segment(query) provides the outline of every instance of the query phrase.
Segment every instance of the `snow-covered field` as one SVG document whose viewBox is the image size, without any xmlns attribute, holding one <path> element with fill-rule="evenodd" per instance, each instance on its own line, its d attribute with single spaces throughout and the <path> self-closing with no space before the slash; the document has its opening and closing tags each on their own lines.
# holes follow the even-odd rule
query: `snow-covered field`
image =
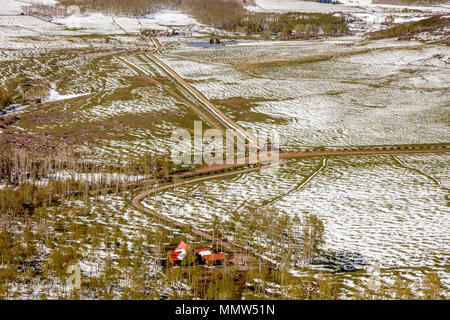
<svg viewBox="0 0 450 320">
<path fill-rule="evenodd" d="M 0 3 L 0 15 L 17 15 L 22 13 L 23 12 L 22 7 L 25 7 L 34 4 L 54 5 L 58 3 L 58 0 L 1 0 Z"/>
<path fill-rule="evenodd" d="M 337 5 L 318 3 L 309 1 L 293 0 L 280 0 L 276 1 L 268 0 L 255 0 L 255 6 L 246 6 L 247 10 L 251 11 L 260 12 L 268 11 L 273 12 L 292 12 L 296 11 L 301 12 L 316 12 L 321 13 L 344 12 L 361 12 L 364 10 L 360 8 L 353 8 L 341 5 Z"/>
<path fill-rule="evenodd" d="M 397 156 L 411 167 L 421 169 L 441 181 L 441 186 L 428 177 L 411 170 L 401 167 L 390 156 L 354 157 L 328 160 L 325 168 L 308 184 L 300 190 L 296 190 L 298 184 L 321 164 L 320 159 L 313 160 L 291 161 L 286 166 L 240 175 L 230 179 L 206 182 L 202 186 L 196 185 L 183 187 L 151 197 L 147 200 L 147 205 L 186 223 L 200 225 L 208 229 L 214 215 L 226 221 L 233 212 L 244 210 L 248 207 L 260 207 L 269 203 L 288 215 L 297 215 L 301 217 L 308 214 L 315 214 L 324 221 L 326 232 L 326 249 L 338 252 L 351 252 L 361 254 L 371 263 L 384 267 L 431 266 L 448 264 L 449 236 L 447 231 L 450 211 L 446 202 L 450 176 L 446 166 L 450 159 L 448 155 Z M 212 203 L 222 203 L 213 207 Z"/>
<path fill-rule="evenodd" d="M 219 101 L 215 104 L 244 127 L 261 132 L 276 131 L 280 137 L 282 145 L 291 147 L 316 146 L 394 144 L 448 142 L 450 92 L 448 86 L 450 75 L 450 50 L 448 46 L 391 40 L 367 41 L 358 35 L 334 39 L 289 42 L 273 41 L 241 41 L 236 44 L 212 49 L 190 47 L 184 44 L 194 38 L 161 38 L 164 48 L 159 57 L 207 97 L 214 100 L 233 98 L 247 99 L 252 105 L 247 109 L 229 107 Z M 179 188 L 146 199 L 145 205 L 173 218 L 211 231 L 213 221 L 233 222 L 233 213 L 241 213 L 250 208 L 269 206 L 286 215 L 303 218 L 308 214 L 316 214 L 325 224 L 325 252 L 356 255 L 370 265 L 393 270 L 409 270 L 412 277 L 417 275 L 412 268 L 427 268 L 440 271 L 446 291 L 450 286 L 448 270 L 450 249 L 448 192 L 450 187 L 449 154 L 397 156 L 401 163 L 424 172 L 406 168 L 390 156 L 330 158 L 322 171 L 303 187 L 299 184 L 319 167 L 323 159 L 295 160 L 284 166 L 237 176 L 233 178 Z M 141 29 L 179 29 L 194 33 L 209 30 L 184 13 L 165 10 L 140 19 L 107 16 L 97 13 L 46 21 L 33 17 L 17 15 L 25 2 L 0 0 L 0 85 L 5 86 L 19 76 L 51 83 L 50 97 L 44 102 L 55 102 L 55 107 L 67 112 L 68 121 L 43 121 L 33 128 L 61 133 L 80 133 L 94 121 L 102 126 L 114 120 L 111 131 L 90 144 L 94 160 L 137 158 L 146 153 L 159 156 L 168 154 L 174 145 L 170 134 L 179 127 L 191 129 L 198 116 L 158 86 L 135 86 L 128 94 L 131 79 L 138 74 L 113 56 L 120 51 L 143 50 L 152 46 L 147 40 L 136 36 Z M 392 14 L 395 23 L 423 18 L 423 13 L 400 13 L 401 8 L 370 5 L 369 1 L 346 1 L 344 5 L 331 5 L 289 0 L 277 1 L 257 0 L 252 11 L 276 11 L 339 12 L 354 18 L 354 30 L 375 30 L 381 27 L 386 17 Z M 134 209 L 118 196 L 104 196 L 88 209 L 84 203 L 74 201 L 73 206 L 90 212 L 77 217 L 79 224 L 90 224 L 90 215 L 97 215 L 97 222 L 120 230 L 136 240 L 144 228 L 157 228 L 156 224 Z M 137 56 L 123 56 L 127 61 L 149 71 L 149 75 L 155 78 L 165 76 Z M 100 259 L 84 260 L 82 272 L 89 273 L 103 263 Z M 67 105 L 56 102 L 91 94 L 73 110 Z M 124 181 L 133 181 L 141 177 L 118 177 Z M 225 235 L 233 241 L 234 234 L 226 229 Z M 446 11 L 444 5 L 429 10 Z M 65 216 L 55 208 L 55 215 Z"/>
<path fill-rule="evenodd" d="M 86 230 L 94 230 L 96 241 L 92 241 L 90 236 L 71 242 L 69 246 L 77 246 L 77 252 L 80 257 L 76 264 L 80 269 L 81 282 L 85 283 L 101 277 L 105 274 L 105 269 L 113 267 L 122 271 L 120 277 L 108 275 L 108 281 L 116 281 L 111 291 L 112 298 L 119 299 L 124 289 L 129 287 L 133 273 L 127 268 L 121 268 L 116 264 L 120 256 L 115 244 L 113 247 L 111 235 L 121 235 L 113 241 L 117 244 L 119 240 L 122 244 L 126 244 L 130 251 L 128 259 L 140 259 L 140 265 L 137 276 L 146 280 L 145 285 L 155 290 L 156 297 L 166 297 L 176 290 L 186 291 L 190 287 L 177 279 L 167 279 L 164 274 L 164 270 L 160 262 L 164 255 L 163 246 L 171 243 L 174 237 L 181 236 L 193 244 L 197 241 L 188 234 L 182 234 L 179 230 L 168 227 L 156 221 L 146 214 L 132 208 L 128 203 L 129 199 L 115 195 L 103 195 L 82 200 L 68 201 L 63 211 L 60 207 L 48 208 L 47 214 L 61 225 L 67 225 L 68 218 L 72 226 L 77 226 Z M 61 279 L 52 275 L 47 275 L 43 278 L 37 277 L 26 283 L 18 282 L 12 286 L 11 291 L 16 299 L 40 299 L 44 296 L 48 299 L 58 299 L 70 297 L 71 291 Z M 167 234 L 166 238 L 160 238 L 164 242 L 156 245 L 152 241 L 152 237 L 163 232 Z M 39 250 L 43 258 L 47 259 L 52 252 L 44 246 L 40 246 Z M 90 290 L 82 299 L 99 299 L 98 292 Z M 52 227 L 52 232 L 59 237 L 63 237 L 73 232 L 71 231 L 55 232 Z M 64 246 L 59 244 L 58 249 L 62 250 Z M 103 232 L 109 235 L 104 238 Z"/>
<path fill-rule="evenodd" d="M 282 144 L 294 147 L 304 145 L 346 145 L 442 142 L 448 136 L 447 103 L 450 98 L 446 79 L 450 76 L 450 50 L 444 46 L 424 46 L 415 42 L 384 41 L 360 43 L 344 39 L 316 42 L 277 43 L 263 42 L 224 47 L 210 50 L 194 48 L 181 45 L 170 50 L 162 58 L 185 78 L 196 80 L 194 86 L 211 99 L 225 99 L 234 97 L 259 98 L 267 101 L 257 102 L 249 111 L 271 117 L 265 120 L 241 121 L 239 113 L 232 114 L 241 125 L 260 131 L 275 130 L 281 136 Z M 257 74 L 248 72 L 245 63 L 269 62 L 256 69 Z M 280 61 L 287 61 L 285 65 L 273 66 Z"/>
<path fill-rule="evenodd" d="M 20 14 L 21 10 L 21 7 L 25 4 L 20 1 L 12 0 L 2 0 L 1 3 L 0 9 L 0 13 L 1 15 L 14 14 Z"/>
<path fill-rule="evenodd" d="M 351 31 L 358 34 L 379 30 L 387 27 L 384 23 L 387 19 L 391 19 L 395 23 L 402 23 L 412 21 L 419 20 L 434 14 L 443 14 L 450 13 L 450 5 L 442 4 L 430 6 L 389 5 L 379 4 L 372 4 L 372 0 L 343 0 L 338 4 L 326 4 L 309 1 L 293 0 L 282 0 L 278 1 L 264 0 L 256 0 L 255 5 L 245 7 L 251 12 L 303 12 L 326 13 L 332 13 L 345 16 L 349 21 L 348 25 Z"/>
<path fill-rule="evenodd" d="M 450 76 L 450 51 L 445 46 L 388 40 L 369 42 L 350 37 L 336 40 L 290 42 L 284 43 L 267 41 L 244 43 L 212 49 L 195 48 L 173 41 L 161 58 L 209 98 L 218 100 L 236 97 L 266 100 L 254 103 L 254 107 L 241 113 L 228 108 L 224 110 L 245 127 L 263 131 L 273 130 L 279 133 L 283 144 L 291 146 L 312 145 L 347 145 L 445 142 L 448 137 L 448 103 L 450 96 L 446 79 Z M 214 221 L 232 222 L 234 212 L 240 213 L 248 208 L 264 206 L 268 203 L 286 215 L 303 217 L 308 214 L 314 214 L 324 221 L 326 233 L 325 251 L 346 256 L 357 256 L 359 261 L 391 271 L 385 280 L 393 279 L 396 269 L 410 279 L 421 279 L 423 268 L 438 271 L 448 293 L 450 278 L 447 271 L 449 246 L 448 228 L 449 224 L 448 191 L 449 186 L 448 155 L 432 155 L 398 156 L 401 161 L 411 167 L 423 170 L 428 176 L 401 166 L 390 156 L 358 157 L 330 159 L 322 172 L 301 190 L 295 188 L 320 165 L 320 160 L 291 161 L 288 165 L 258 173 L 248 173 L 234 178 L 183 187 L 151 197 L 144 202 L 146 206 L 183 222 L 211 231 Z M 271 119 L 247 121 L 238 120 L 248 112 L 265 115 Z M 264 239 L 253 239 L 254 243 L 264 243 Z M 231 241 L 234 235 L 230 232 L 225 234 Z"/>
<path fill-rule="evenodd" d="M 324 248 L 326 252 L 355 255 L 369 265 L 387 269 L 431 268 L 439 271 L 447 291 L 450 285 L 450 277 L 445 271 L 449 263 L 450 238 L 448 232 L 450 210 L 447 204 L 449 186 L 448 155 L 432 155 L 398 156 L 401 161 L 413 168 L 420 169 L 439 180 L 441 184 L 430 178 L 413 170 L 404 168 L 389 156 L 355 157 L 328 159 L 326 167 L 304 187 L 298 190 L 298 185 L 310 174 L 320 166 L 321 160 L 294 160 L 281 167 L 241 175 L 229 179 L 206 182 L 200 185 L 187 186 L 157 195 L 146 200 L 146 205 L 184 223 L 195 225 L 210 231 L 215 217 L 222 221 L 231 221 L 234 212 L 241 213 L 248 207 L 260 207 L 269 204 L 287 215 L 301 217 L 314 213 L 324 222 L 326 239 Z M 412 277 L 420 275 L 420 271 L 409 270 Z M 264 243 L 265 239 L 251 239 L 256 243 Z M 226 233 L 231 241 L 234 235 Z"/>
<path fill-rule="evenodd" d="M 372 0 L 339 0 L 339 4 L 324 4 L 311 1 L 293 0 L 279 0 L 275 1 L 269 0 L 255 0 L 255 6 L 248 6 L 247 9 L 251 11 L 272 11 L 287 12 L 319 12 L 323 13 L 336 12 L 351 12 L 353 13 L 382 8 L 383 9 L 393 10 L 406 8 L 416 10 L 440 12 L 445 11 L 450 11 L 450 4 L 439 4 L 431 6 L 405 5 L 372 4 Z"/>
<path fill-rule="evenodd" d="M 168 30 L 173 28 L 190 30 L 194 32 L 205 27 L 200 24 L 193 18 L 179 11 L 164 10 L 153 13 L 143 18 L 137 18 L 106 16 L 100 13 L 94 13 L 83 15 L 73 15 L 68 17 L 56 19 L 54 21 L 67 27 L 77 29 L 85 33 L 115 34 L 132 33 L 138 33 L 143 29 L 147 29 Z"/>
<path fill-rule="evenodd" d="M 9 52 L 3 53 L 3 50 L 44 49 L 51 49 L 71 47 L 75 49 L 77 46 L 57 37 L 64 36 L 101 34 L 122 35 L 131 34 L 136 35 L 143 29 L 149 29 L 168 30 L 173 28 L 182 29 L 190 33 L 195 34 L 196 30 L 209 30 L 209 28 L 205 27 L 198 23 L 191 17 L 181 12 L 168 10 L 159 11 L 144 18 L 137 18 L 106 16 L 100 13 L 92 13 L 80 16 L 75 14 L 64 18 L 56 18 L 50 21 L 45 20 L 34 17 L 17 15 L 17 12 L 8 6 L 4 9 L 4 16 L 0 11 L 0 47 L 2 51 L 0 54 L 0 59 Z M 21 37 L 41 37 L 44 41 L 39 42 L 28 39 L 25 40 Z"/>
</svg>

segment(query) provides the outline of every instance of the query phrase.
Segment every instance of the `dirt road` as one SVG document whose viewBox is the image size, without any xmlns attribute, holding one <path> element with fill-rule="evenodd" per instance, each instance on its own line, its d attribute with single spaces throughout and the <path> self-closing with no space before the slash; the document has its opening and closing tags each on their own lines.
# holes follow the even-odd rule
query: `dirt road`
<svg viewBox="0 0 450 320">
<path fill-rule="evenodd" d="M 227 116 L 213 104 L 201 93 L 195 88 L 188 83 L 178 74 L 166 64 L 156 57 L 153 53 L 161 50 L 161 46 L 158 40 L 153 36 L 152 39 L 157 49 L 148 52 L 144 55 L 148 58 L 162 69 L 173 79 L 201 103 L 215 117 L 228 128 L 234 131 L 237 137 L 243 142 L 249 142 L 249 144 L 259 149 L 264 147 L 262 143 L 258 141 L 258 139 L 245 129 Z"/>
<path fill-rule="evenodd" d="M 241 174 L 260 170 L 267 167 L 260 164 L 270 161 L 272 159 L 259 157 L 256 167 L 247 167 L 251 166 L 249 158 L 245 158 L 241 163 L 227 164 L 218 164 L 190 172 L 186 172 L 171 176 L 171 180 L 177 180 L 190 178 L 202 175 L 208 175 L 204 177 L 195 178 L 174 183 L 160 187 L 156 187 L 146 191 L 138 195 L 132 199 L 133 206 L 154 216 L 164 221 L 184 229 L 218 245 L 229 251 L 235 251 L 241 249 L 234 244 L 224 241 L 192 226 L 181 223 L 146 207 L 141 203 L 144 198 L 182 185 L 198 183 L 208 180 L 219 179 Z M 318 150 L 291 152 L 281 152 L 278 157 L 280 161 L 279 164 L 284 164 L 286 160 L 298 158 L 315 157 L 350 156 L 361 155 L 386 155 L 403 154 L 426 153 L 439 153 L 450 152 L 450 146 L 446 144 L 441 145 L 409 146 L 408 145 L 396 146 L 365 146 L 343 147 L 335 149 L 331 147 L 327 150 Z M 232 129 L 243 139 L 259 149 L 263 147 L 259 141 L 246 130 L 225 115 L 197 90 L 188 83 L 172 69 L 152 54 L 161 50 L 161 45 L 155 37 L 151 37 L 157 49 L 144 53 L 148 58 L 165 71 L 168 75 L 206 107 L 214 117 L 227 127 Z M 147 185 L 161 182 L 156 179 L 147 179 L 132 183 L 125 186 Z M 235 171 L 217 174 L 216 172 L 234 169 Z M 322 167 L 316 172 L 319 172 L 325 165 L 326 161 L 324 158 Z M 137 69 L 145 73 L 141 68 L 134 66 Z M 215 173 L 213 176 L 208 174 Z"/>
<path fill-rule="evenodd" d="M 203 182 L 209 180 L 225 178 L 240 174 L 257 171 L 270 166 L 266 166 L 260 166 L 252 168 L 247 168 L 230 172 L 212 175 L 207 176 L 170 184 L 165 186 L 153 188 L 142 193 L 133 198 L 132 203 L 137 209 L 144 211 L 162 220 L 184 229 L 192 233 L 221 246 L 229 251 L 234 251 L 240 248 L 232 243 L 226 242 L 192 226 L 181 223 L 142 205 L 141 201 L 147 197 L 157 193 L 166 191 L 184 185 Z M 434 148 L 417 150 L 412 149 L 404 150 L 365 150 L 331 151 L 304 152 L 280 154 L 280 159 L 283 160 L 308 157 L 352 156 L 353 155 L 373 155 L 396 154 L 429 153 L 437 153 L 450 152 L 450 148 L 444 148 L 438 149 Z M 236 168 L 237 164 L 221 165 L 216 165 L 191 172 L 187 172 L 174 176 L 175 180 L 194 176 L 202 174 L 207 174 L 221 170 Z M 326 163 L 324 159 L 322 166 L 317 172 L 321 170 Z M 281 166 L 286 161 L 280 161 Z M 151 183 L 155 183 L 154 179 Z M 310 180 L 309 178 L 306 183 Z"/>
<path fill-rule="evenodd" d="M 308 157 L 338 156 L 365 155 L 383 155 L 392 154 L 431 153 L 441 153 L 450 152 L 450 148 L 446 146 L 441 147 L 437 148 L 417 148 L 405 146 L 401 146 L 405 149 L 387 150 L 388 149 L 382 150 L 377 149 L 367 150 L 330 150 L 320 151 L 298 152 L 281 153 L 279 156 L 280 159 L 288 159 Z"/>
<path fill-rule="evenodd" d="M 200 236 L 207 240 L 212 241 L 215 245 L 219 245 L 229 251 L 234 251 L 240 248 L 236 245 L 217 238 L 212 235 L 198 229 L 197 229 L 191 225 L 187 225 L 152 210 L 142 205 L 141 201 L 147 197 L 157 193 L 166 191 L 170 189 L 189 184 L 199 183 L 208 180 L 224 178 L 240 174 L 261 170 L 261 166 L 256 168 L 249 168 L 237 171 L 213 175 L 180 182 L 160 187 L 153 188 L 142 193 L 133 198 L 132 203 L 135 207 L 152 215 L 164 221 L 189 231 L 193 234 Z"/>
</svg>

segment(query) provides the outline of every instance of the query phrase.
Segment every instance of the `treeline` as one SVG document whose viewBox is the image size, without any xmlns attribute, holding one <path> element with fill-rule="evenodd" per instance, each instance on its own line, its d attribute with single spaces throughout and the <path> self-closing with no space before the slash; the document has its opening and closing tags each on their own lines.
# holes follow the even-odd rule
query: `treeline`
<svg viewBox="0 0 450 320">
<path fill-rule="evenodd" d="M 241 2 L 234 0 L 183 0 L 182 3 L 181 9 L 192 16 L 201 23 L 214 27 L 227 29 L 228 28 L 242 19 L 246 16 L 247 10 L 243 7 Z"/>
<path fill-rule="evenodd" d="M 124 15 L 133 17 L 144 16 L 161 9 L 180 9 L 193 16 L 198 21 L 204 24 L 213 26 L 226 28 L 230 22 L 240 18 L 248 12 L 244 9 L 241 1 L 233 0 L 61 0 L 61 4 L 67 7 L 71 5 L 75 5 L 79 6 L 82 12 L 91 11 L 97 11 L 106 14 Z"/>
<path fill-rule="evenodd" d="M 48 18 L 51 17 L 57 17 L 64 16 L 68 14 L 66 9 L 65 6 L 59 4 L 55 4 L 51 5 L 40 3 L 34 3 L 30 5 L 22 7 L 22 12 L 26 15 L 30 15 L 34 16 L 35 15 Z"/>
<path fill-rule="evenodd" d="M 60 5 L 66 8 L 72 5 L 80 6 L 81 13 L 92 12 L 99 12 L 112 15 L 123 15 L 133 17 L 141 17 L 162 9 L 179 9 L 190 15 L 202 24 L 231 31 L 249 34 L 256 34 L 260 33 L 281 35 L 284 39 L 307 37 L 323 34 L 329 36 L 346 34 L 348 30 L 344 17 L 335 16 L 330 14 L 312 13 L 287 13 L 283 14 L 273 13 L 249 13 L 243 6 L 252 4 L 253 0 L 242 1 L 238 0 L 61 0 Z"/>
<path fill-rule="evenodd" d="M 50 155 L 44 158 L 37 157 L 31 152 L 24 150 L 14 150 L 8 149 L 0 155 L 0 183 L 7 187 L 9 186 L 16 187 L 25 183 L 41 184 L 45 181 L 52 179 L 60 179 L 69 178 L 80 179 L 83 177 L 95 176 L 97 178 L 89 180 L 90 184 L 90 188 L 106 188 L 122 181 L 111 179 L 106 179 L 106 177 L 142 176 L 160 178 L 167 177 L 172 174 L 195 169 L 195 167 L 185 167 L 173 163 L 169 156 L 161 157 L 156 157 L 147 153 L 130 161 L 122 161 L 118 158 L 116 162 L 103 163 L 99 163 L 83 160 L 83 155 L 72 154 L 70 151 L 64 151 L 60 154 Z"/>
<path fill-rule="evenodd" d="M 252 13 L 235 22 L 231 22 L 227 29 L 231 31 L 242 32 L 248 34 L 262 33 L 271 34 L 280 34 L 282 38 L 287 39 L 323 34 L 329 36 L 347 34 L 348 28 L 345 18 L 328 14 L 314 13 L 287 13 L 283 14 L 263 13 Z"/>
<path fill-rule="evenodd" d="M 157 10 L 165 8 L 176 8 L 181 5 L 181 0 L 61 0 L 60 3 L 67 7 L 73 5 L 80 6 L 81 12 L 92 11 L 100 12 L 106 14 L 124 15 L 137 17 L 146 15 Z"/>
<path fill-rule="evenodd" d="M 232 212 L 229 220 L 223 223 L 215 215 L 208 229 L 208 232 L 223 240 L 232 239 L 232 242 L 243 248 L 242 256 L 243 260 L 248 260 L 245 256 L 254 255 L 259 259 L 260 263 L 264 263 L 262 256 L 267 257 L 274 261 L 280 266 L 288 267 L 289 266 L 305 267 L 312 263 L 319 253 L 321 245 L 324 243 L 324 235 L 325 229 L 322 221 L 316 215 L 308 215 L 304 219 L 294 218 L 281 212 L 275 208 L 270 206 L 266 207 L 251 207 L 241 211 Z M 218 251 L 222 250 L 219 246 Z"/>
<path fill-rule="evenodd" d="M 92 180 L 54 179 L 40 185 L 38 179 L 62 170 L 96 174 L 109 173 L 148 173 L 154 176 L 171 172 L 173 165 L 165 159 L 159 160 L 147 155 L 131 163 L 104 166 L 83 162 L 79 158 L 62 156 L 52 159 L 37 159 L 23 151 L 15 153 L 11 151 L 11 157 L 2 157 L 2 176 L 21 181 L 19 186 L 0 189 L 0 299 L 14 299 L 26 297 L 88 299 L 180 299 L 184 298 L 227 299 L 338 299 L 346 296 L 343 278 L 331 273 L 317 275 L 317 270 L 311 269 L 306 277 L 298 277 L 290 273 L 292 267 L 308 267 L 321 252 L 325 230 L 322 221 L 312 214 L 302 220 L 286 215 L 271 207 L 250 208 L 247 212 L 235 212 L 225 223 L 216 216 L 212 222 L 213 234 L 217 237 L 233 235 L 233 242 L 244 248 L 235 258 L 235 265 L 209 272 L 185 259 L 181 268 L 161 268 L 166 244 L 187 239 L 185 234 L 176 232 L 149 216 L 148 225 L 136 226 L 130 213 L 123 209 L 118 210 L 117 200 L 128 202 L 131 196 L 118 186 L 115 196 L 107 199 L 99 193 L 89 193 L 96 186 Z M 353 299 L 441 299 L 441 281 L 437 272 L 429 272 L 418 285 L 399 276 L 393 285 L 383 284 L 376 290 L 360 282 L 361 291 L 355 291 Z M 91 271 L 83 271 L 80 289 L 69 290 L 65 286 L 69 275 L 67 267 L 83 262 L 91 266 Z M 278 262 L 279 268 L 275 270 L 263 260 L 263 255 Z M 244 264 L 249 270 L 244 273 L 238 269 Z M 422 291 L 424 295 L 417 295 L 413 287 Z M 32 179 L 35 183 L 23 182 Z"/>
<path fill-rule="evenodd" d="M 0 217 L 1 221 L 7 221 L 17 216 L 25 216 L 32 215 L 36 208 L 43 206 L 49 206 L 53 204 L 72 197 L 89 195 L 93 190 L 113 189 L 117 192 L 123 191 L 121 186 L 134 182 L 142 177 L 167 179 L 173 173 L 186 170 L 175 165 L 168 159 L 159 159 L 145 155 L 132 162 L 105 165 L 86 162 L 76 157 L 69 156 L 39 159 L 24 151 L 12 151 L 7 155 L 0 156 Z"/>
</svg>

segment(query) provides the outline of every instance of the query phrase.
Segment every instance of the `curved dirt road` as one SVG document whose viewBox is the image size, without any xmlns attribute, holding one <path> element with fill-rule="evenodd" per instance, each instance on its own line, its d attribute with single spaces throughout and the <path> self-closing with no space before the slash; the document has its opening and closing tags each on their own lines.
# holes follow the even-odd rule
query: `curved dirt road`
<svg viewBox="0 0 450 320">
<path fill-rule="evenodd" d="M 264 167 L 259 167 L 255 168 L 250 168 L 232 172 L 197 178 L 160 187 L 153 188 L 142 193 L 133 198 L 132 201 L 133 206 L 154 216 L 164 221 L 189 231 L 192 233 L 221 246 L 222 247 L 230 251 L 241 248 L 236 245 L 217 238 L 212 235 L 207 233 L 192 226 L 179 222 L 146 207 L 140 202 L 148 196 L 184 185 L 202 182 L 208 180 L 224 178 L 239 174 L 241 174 L 260 170 Z"/>
</svg>

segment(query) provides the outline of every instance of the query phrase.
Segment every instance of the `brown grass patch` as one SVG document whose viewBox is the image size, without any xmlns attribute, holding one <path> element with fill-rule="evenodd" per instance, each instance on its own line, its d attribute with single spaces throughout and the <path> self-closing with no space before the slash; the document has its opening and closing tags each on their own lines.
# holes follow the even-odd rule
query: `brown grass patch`
<svg viewBox="0 0 450 320">
<path fill-rule="evenodd" d="M 0 148 L 0 155 L 4 155 L 13 150 L 24 150 L 32 152 L 36 155 L 48 156 L 53 154 L 57 154 L 61 152 L 70 150 L 74 145 L 74 143 L 56 137 L 48 133 L 44 132 L 32 134 L 19 130 L 14 129 L 14 130 L 11 129 L 0 134 L 0 144 L 3 148 Z M 74 155 L 76 152 L 74 149 Z"/>
<path fill-rule="evenodd" d="M 134 127 L 146 127 L 144 128 L 151 127 L 153 123 L 163 121 L 172 122 L 177 121 L 178 115 L 172 112 L 166 111 L 153 111 L 149 112 L 137 114 L 133 114 L 119 115 L 114 119 L 127 126 Z"/>
<path fill-rule="evenodd" d="M 158 84 L 155 80 L 147 76 L 141 75 L 137 76 L 131 77 L 127 77 L 133 87 L 148 87 L 157 86 Z"/>
<path fill-rule="evenodd" d="M 190 79 L 184 78 L 185 81 L 191 84 L 200 83 L 205 83 L 206 81 L 207 80 L 201 79 L 197 80 L 193 79 Z"/>
<path fill-rule="evenodd" d="M 256 103 L 260 102 L 271 101 L 271 100 L 263 98 L 251 98 L 235 97 L 230 98 L 216 100 L 212 100 L 213 104 L 222 105 L 229 108 L 231 110 L 230 112 L 240 120 L 244 121 L 253 122 L 275 121 L 278 123 L 282 123 L 286 122 L 283 119 L 275 118 L 269 115 L 262 113 L 250 111 L 252 107 L 256 106 Z"/>
<path fill-rule="evenodd" d="M 330 60 L 334 55 L 320 55 L 313 57 L 296 58 L 284 59 L 276 59 L 260 61 L 255 61 L 232 63 L 238 68 L 243 69 L 255 74 L 261 74 L 261 69 L 272 67 L 280 67 L 292 65 L 297 65 L 301 64 L 318 62 Z"/>
<path fill-rule="evenodd" d="M 28 121 L 35 123 L 33 124 L 42 124 L 59 123 L 63 123 L 72 119 L 73 119 L 73 115 L 63 110 L 58 110 L 51 112 L 47 113 L 41 112 L 31 113 L 25 116 L 23 120 Z"/>
<path fill-rule="evenodd" d="M 258 102 L 268 101 L 267 99 L 261 98 L 253 98 L 251 99 L 239 97 L 232 97 L 232 98 L 213 100 L 214 103 L 223 105 L 232 109 L 248 109 L 256 105 L 254 104 Z"/>
<path fill-rule="evenodd" d="M 254 61 L 241 62 L 233 63 L 234 66 L 257 75 L 261 74 L 263 71 L 263 69 L 275 67 L 284 67 L 288 66 L 297 65 L 327 61 L 332 59 L 345 57 L 364 54 L 370 53 L 376 51 L 400 50 L 404 49 L 413 50 L 417 50 L 417 47 L 405 46 L 391 48 L 391 47 L 370 48 L 352 51 L 339 52 L 331 54 L 326 54 L 314 56 L 297 58 L 279 59 L 273 59 Z"/>
<path fill-rule="evenodd" d="M 13 125 L 14 123 L 20 119 L 18 116 L 14 115 L 9 115 L 11 116 L 8 116 L 0 118 L 0 128 L 4 129 L 9 126 Z"/>
</svg>

